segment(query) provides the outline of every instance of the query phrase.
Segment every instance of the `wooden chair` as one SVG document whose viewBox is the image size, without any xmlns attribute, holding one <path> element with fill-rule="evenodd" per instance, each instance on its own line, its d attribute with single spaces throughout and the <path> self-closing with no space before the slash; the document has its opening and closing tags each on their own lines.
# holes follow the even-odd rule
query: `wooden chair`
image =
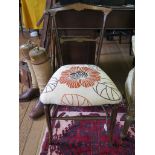
<svg viewBox="0 0 155 155">
<path fill-rule="evenodd" d="M 85 4 L 77 3 L 63 7 L 47 10 L 47 13 L 51 15 L 52 19 L 52 33 L 55 39 L 56 45 L 56 52 L 52 54 L 56 57 L 58 69 L 53 75 L 49 81 L 40 97 L 40 101 L 44 104 L 44 106 L 49 134 L 49 144 L 52 144 L 52 133 L 51 120 L 59 119 L 60 120 L 84 120 L 89 119 L 93 120 L 100 119 L 104 119 L 104 117 L 84 116 L 62 117 L 54 117 L 54 114 L 50 115 L 50 109 L 52 108 L 54 109 L 58 106 L 64 105 L 69 106 L 99 106 L 110 105 L 112 108 L 111 119 L 111 123 L 109 128 L 110 132 L 110 138 L 112 141 L 113 131 L 115 124 L 117 113 L 117 109 L 119 104 L 122 100 L 122 96 L 113 82 L 109 77 L 102 69 L 97 66 L 99 62 L 99 58 L 101 51 L 103 39 L 105 23 L 108 15 L 111 11 L 111 9 L 103 7 L 92 6 Z M 58 22 L 57 17 L 58 13 L 64 12 L 67 13 L 68 11 L 72 11 L 80 17 L 82 18 L 86 11 L 98 12 L 102 14 L 101 27 L 94 28 L 87 24 L 86 25 L 87 21 L 82 21 L 85 23 L 76 22 L 78 28 L 70 26 L 68 30 L 65 26 L 65 31 L 58 26 Z M 63 54 L 63 50 L 64 43 L 85 43 L 89 42 L 88 46 L 91 47 L 90 42 L 94 43 L 95 42 L 97 46 L 94 50 L 94 55 L 89 60 L 88 58 L 90 57 L 89 52 L 86 51 L 87 57 L 85 55 L 85 64 L 78 64 L 63 65 L 67 63 L 63 61 L 65 57 Z M 99 30 L 99 36 L 96 36 L 96 31 L 93 30 Z M 79 27 L 82 26 L 82 28 Z"/>
<path fill-rule="evenodd" d="M 122 138 L 125 138 L 127 135 L 128 130 L 130 125 L 135 121 L 135 68 L 134 68 L 129 72 L 125 85 L 125 90 L 127 105 L 127 114 L 126 116 L 124 125 L 121 135 Z M 132 50 L 134 55 L 135 55 L 135 36 L 132 36 Z M 135 57 L 134 57 L 133 62 L 133 66 L 135 66 Z"/>
<path fill-rule="evenodd" d="M 130 123 L 133 123 L 135 119 L 135 68 L 134 68 L 129 72 L 125 85 L 125 90 L 127 105 L 128 109 L 127 107 L 127 114 L 125 118 L 125 121 L 123 129 L 121 135 L 122 138 L 125 138 L 127 135 L 128 130 L 130 125 L 132 124 Z"/>
</svg>

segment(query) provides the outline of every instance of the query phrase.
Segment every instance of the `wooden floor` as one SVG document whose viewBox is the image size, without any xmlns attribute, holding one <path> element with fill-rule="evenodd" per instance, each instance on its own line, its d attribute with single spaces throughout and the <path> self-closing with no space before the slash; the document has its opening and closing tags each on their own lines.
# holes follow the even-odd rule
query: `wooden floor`
<svg viewBox="0 0 155 155">
<path fill-rule="evenodd" d="M 122 93 L 124 96 L 124 84 L 129 71 L 132 67 L 133 56 L 129 56 L 129 46 L 128 41 L 125 37 L 121 44 L 118 43 L 118 38 L 114 38 L 116 39 L 113 41 L 106 41 L 106 38 L 104 41 L 101 57 L 100 62 L 100 66 L 111 78 L 115 83 L 119 89 Z M 19 152 L 20 150 L 20 155 L 38 155 L 39 153 L 41 143 L 45 128 L 46 128 L 45 117 L 43 117 L 40 119 L 36 121 L 32 121 L 28 116 L 30 112 L 35 104 L 37 100 L 38 99 L 35 99 L 29 102 L 20 103 L 19 106 L 19 111 L 20 115 L 19 116 L 20 120 L 19 125 L 20 136 L 19 139 L 20 145 Z M 20 33 L 19 42 L 20 45 L 24 43 L 29 39 L 29 37 L 23 38 L 21 34 Z M 21 84 L 19 84 L 19 89 L 21 94 L 24 90 L 26 90 L 26 87 Z M 39 39 L 34 39 L 32 40 L 39 43 Z M 21 57 L 20 55 L 20 59 L 22 59 Z"/>
<path fill-rule="evenodd" d="M 37 99 L 35 99 L 29 102 L 23 102 L 19 104 L 19 144 L 20 142 L 19 149 L 19 155 L 38 155 L 39 153 L 42 137 L 44 133 L 45 127 L 46 129 L 45 117 L 43 117 L 40 119 L 36 121 L 32 121 L 29 117 L 29 113 L 30 113 L 32 109 L 35 105 L 37 101 Z M 23 44 L 29 39 L 39 44 L 39 39 L 30 39 L 27 34 L 24 38 L 20 33 L 19 40 L 19 45 Z M 19 84 L 19 90 L 20 94 L 26 90 L 27 89 L 25 85 Z M 20 53 L 19 54 L 19 59 L 21 60 L 23 59 Z"/>
</svg>

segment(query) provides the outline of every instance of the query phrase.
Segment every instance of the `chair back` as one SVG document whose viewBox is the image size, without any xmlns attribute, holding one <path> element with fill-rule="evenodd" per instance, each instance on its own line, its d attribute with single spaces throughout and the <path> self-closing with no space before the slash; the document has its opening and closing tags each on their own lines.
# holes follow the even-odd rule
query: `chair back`
<svg viewBox="0 0 155 155">
<path fill-rule="evenodd" d="M 104 31 L 105 24 L 107 16 L 111 11 L 111 9 L 109 8 L 102 7 L 85 4 L 79 3 L 68 5 L 61 7 L 49 9 L 48 12 L 52 17 L 52 32 L 55 38 L 56 42 L 56 52 L 55 54 L 57 59 L 58 67 L 59 67 L 65 64 L 98 64 L 102 46 Z"/>
</svg>

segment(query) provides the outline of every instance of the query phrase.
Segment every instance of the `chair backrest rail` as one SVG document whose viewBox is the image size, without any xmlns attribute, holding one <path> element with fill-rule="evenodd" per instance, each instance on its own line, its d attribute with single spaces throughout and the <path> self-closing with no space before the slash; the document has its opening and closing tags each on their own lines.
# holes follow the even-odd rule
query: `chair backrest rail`
<svg viewBox="0 0 155 155">
<path fill-rule="evenodd" d="M 51 16 L 55 15 L 57 12 L 71 10 L 81 11 L 84 10 L 89 10 L 100 11 L 104 13 L 104 14 L 108 14 L 113 10 L 110 8 L 102 7 L 91 5 L 80 3 L 74 3 L 76 4 L 72 4 L 61 7 L 49 9 L 44 12 L 46 12 L 51 14 Z"/>
</svg>

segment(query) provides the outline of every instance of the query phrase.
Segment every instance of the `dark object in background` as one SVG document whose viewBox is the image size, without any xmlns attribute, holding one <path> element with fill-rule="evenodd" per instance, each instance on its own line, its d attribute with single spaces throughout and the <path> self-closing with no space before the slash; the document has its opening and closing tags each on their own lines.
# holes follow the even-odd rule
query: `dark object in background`
<svg viewBox="0 0 155 155">
<path fill-rule="evenodd" d="M 135 4 L 135 0 L 126 0 L 126 4 L 136 5 Z"/>
<path fill-rule="evenodd" d="M 62 5 L 71 4 L 79 2 L 88 4 L 97 5 L 112 6 L 120 6 L 128 4 L 130 4 L 134 5 L 135 4 L 135 0 L 60 0 L 60 4 Z"/>
<path fill-rule="evenodd" d="M 126 0 L 81 0 L 81 2 L 94 5 L 98 5 L 111 6 L 119 6 L 124 5 Z"/>
<path fill-rule="evenodd" d="M 96 11 L 96 12 L 89 10 L 84 10 L 80 12 L 78 12 L 74 10 L 70 10 L 68 11 L 58 12 L 56 15 L 56 16 L 57 27 L 62 29 L 61 30 L 59 29 L 59 34 L 62 36 L 88 36 L 93 38 L 97 38 L 99 35 L 99 33 L 97 28 L 102 28 L 102 24 L 103 16 L 101 12 Z M 63 28 L 76 28 L 74 29 L 63 29 Z M 82 30 L 77 28 L 86 28 Z M 91 18 L 95 20 L 92 22 Z M 93 29 L 89 29 L 90 28 L 95 28 Z M 86 29 L 87 27 L 88 29 Z"/>
<path fill-rule="evenodd" d="M 62 5 L 71 4 L 79 2 L 81 2 L 81 0 L 60 0 L 60 4 Z"/>
<path fill-rule="evenodd" d="M 64 65 L 69 64 L 86 64 L 87 61 L 87 64 L 92 64 L 96 63 L 94 61 L 95 54 L 96 44 L 95 40 L 93 43 L 93 41 L 81 42 L 69 41 L 71 42 L 63 42 L 65 43 L 61 44 L 62 52 L 63 50 L 62 54 Z M 88 51 L 89 53 L 89 58 L 88 55 Z"/>
</svg>

